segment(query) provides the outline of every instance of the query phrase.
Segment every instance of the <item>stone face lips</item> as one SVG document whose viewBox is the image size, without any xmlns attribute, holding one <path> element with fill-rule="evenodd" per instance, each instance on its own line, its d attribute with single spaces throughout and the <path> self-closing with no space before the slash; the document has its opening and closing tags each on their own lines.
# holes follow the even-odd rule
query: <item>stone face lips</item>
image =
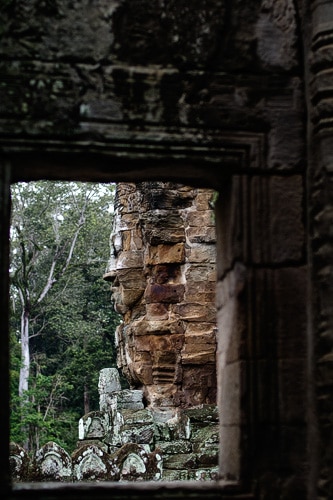
<svg viewBox="0 0 333 500">
<path fill-rule="evenodd" d="M 112 299 L 115 309 L 123 315 L 123 322 L 117 329 L 118 364 L 127 378 L 132 388 L 143 389 L 147 404 L 152 407 L 175 406 L 184 407 L 201 404 L 214 404 L 216 400 L 216 374 L 215 363 L 216 341 L 215 278 L 215 227 L 212 203 L 214 191 L 206 189 L 197 189 L 169 182 L 144 182 L 139 184 L 119 183 L 117 187 L 114 225 L 111 237 L 111 256 L 105 279 L 112 282 Z"/>
</svg>

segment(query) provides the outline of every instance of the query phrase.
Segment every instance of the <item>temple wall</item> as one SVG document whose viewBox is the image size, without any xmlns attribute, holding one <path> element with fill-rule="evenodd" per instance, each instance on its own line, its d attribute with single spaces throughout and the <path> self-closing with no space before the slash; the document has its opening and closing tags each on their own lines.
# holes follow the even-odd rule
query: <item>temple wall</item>
<svg viewBox="0 0 333 500">
<path fill-rule="evenodd" d="M 0 337 L 0 370 L 4 401 L 8 401 L 8 260 L 9 182 L 49 179 L 136 183 L 145 182 L 174 182 L 221 192 L 216 204 L 217 390 L 220 432 L 219 479 L 216 485 L 178 485 L 174 487 L 126 488 L 61 489 L 50 486 L 39 490 L 30 485 L 11 488 L 8 465 L 9 405 L 1 405 L 0 489 L 8 499 L 25 498 L 120 498 L 162 498 L 219 498 L 329 500 L 332 496 L 332 341 L 333 335 L 332 280 L 333 245 L 332 240 L 332 119 L 333 9 L 331 0 L 201 0 L 170 2 L 145 0 L 45 1 L 8 0 L 1 5 L 1 83 L 0 136 L 1 304 L 3 333 Z M 155 263 L 149 262 L 148 271 L 150 290 L 156 290 L 152 274 Z M 132 385 L 141 385 L 133 359 Z M 140 280 L 131 300 L 149 285 Z M 139 314 L 151 311 L 157 306 L 147 303 Z M 155 404 L 147 389 L 145 397 Z"/>
</svg>

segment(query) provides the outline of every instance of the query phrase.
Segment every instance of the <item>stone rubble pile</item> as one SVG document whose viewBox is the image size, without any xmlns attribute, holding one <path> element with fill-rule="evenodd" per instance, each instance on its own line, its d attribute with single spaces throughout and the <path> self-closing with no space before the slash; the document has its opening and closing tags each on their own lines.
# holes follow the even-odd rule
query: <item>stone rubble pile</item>
<svg viewBox="0 0 333 500">
<path fill-rule="evenodd" d="M 77 449 L 70 455 L 54 442 L 46 443 L 31 461 L 24 449 L 12 442 L 10 448 L 10 462 L 13 481 L 132 481 L 215 480 L 218 475 L 218 456 L 219 440 L 217 407 L 213 405 L 201 405 L 187 409 L 173 408 L 145 408 L 143 402 L 143 394 L 141 390 L 121 390 L 118 370 L 114 368 L 101 369 L 99 380 L 100 410 L 91 412 L 83 416 L 79 422 L 79 436 Z"/>
</svg>

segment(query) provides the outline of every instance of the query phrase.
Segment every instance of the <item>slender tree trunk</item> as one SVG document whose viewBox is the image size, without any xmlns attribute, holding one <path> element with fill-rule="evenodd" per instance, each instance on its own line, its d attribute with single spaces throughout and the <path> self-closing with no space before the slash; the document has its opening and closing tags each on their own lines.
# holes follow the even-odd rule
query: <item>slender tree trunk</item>
<svg viewBox="0 0 333 500">
<path fill-rule="evenodd" d="M 19 396 L 22 397 L 21 404 L 22 411 L 25 403 L 29 401 L 25 393 L 28 389 L 28 384 L 30 372 L 30 360 L 29 337 L 29 308 L 25 303 L 21 317 L 21 364 L 19 382 Z M 23 447 L 28 451 L 30 450 L 31 440 L 30 432 L 31 432 L 30 426 L 25 426 L 22 421 L 22 430 L 26 438 Z"/>
<path fill-rule="evenodd" d="M 30 360 L 29 337 L 29 309 L 25 304 L 21 317 L 21 365 L 19 383 L 19 396 L 22 397 L 24 392 L 28 390 L 28 381 L 30 373 Z"/>
</svg>

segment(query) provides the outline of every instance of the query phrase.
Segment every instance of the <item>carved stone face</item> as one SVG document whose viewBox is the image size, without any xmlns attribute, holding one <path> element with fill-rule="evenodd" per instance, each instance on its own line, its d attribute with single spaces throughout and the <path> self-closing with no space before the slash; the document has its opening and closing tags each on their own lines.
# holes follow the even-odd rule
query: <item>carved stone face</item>
<svg viewBox="0 0 333 500">
<path fill-rule="evenodd" d="M 111 237 L 111 257 L 108 270 L 104 278 L 112 282 L 112 301 L 116 311 L 123 315 L 123 321 L 116 330 L 116 341 L 118 352 L 118 364 L 132 387 L 143 388 L 147 402 L 150 406 L 157 407 L 184 406 L 215 402 L 216 391 L 215 353 L 216 349 L 215 286 L 215 236 L 213 215 L 209 202 L 213 193 L 207 190 L 200 190 L 169 183 L 118 184 L 117 189 L 114 225 Z"/>
</svg>

